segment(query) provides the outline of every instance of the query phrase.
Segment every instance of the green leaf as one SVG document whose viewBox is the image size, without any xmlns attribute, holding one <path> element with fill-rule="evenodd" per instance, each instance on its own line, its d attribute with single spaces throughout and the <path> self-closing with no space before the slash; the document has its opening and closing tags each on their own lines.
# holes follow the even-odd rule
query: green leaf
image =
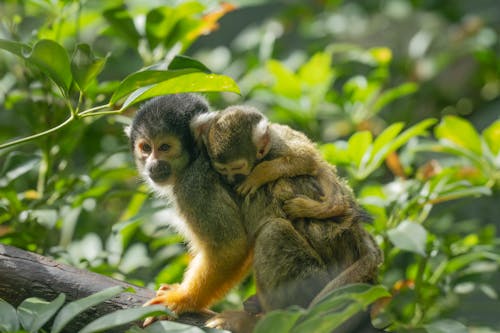
<svg viewBox="0 0 500 333">
<path fill-rule="evenodd" d="M 360 168 L 368 161 L 372 151 L 371 146 L 373 138 L 371 132 L 367 131 L 362 131 L 354 133 L 349 139 L 348 144 L 348 154 L 349 158 L 356 166 L 356 167 Z"/>
<path fill-rule="evenodd" d="M 412 138 L 418 136 L 427 134 L 426 132 L 429 127 L 436 123 L 436 119 L 427 119 L 409 128 L 399 135 L 397 135 L 402 129 L 402 123 L 396 123 L 390 126 L 375 140 L 373 152 L 374 155 L 371 161 L 371 166 L 373 170 L 380 165 L 390 153 L 395 151 L 408 142 Z"/>
<path fill-rule="evenodd" d="M 351 162 L 350 158 L 348 154 L 348 150 L 343 147 L 339 147 L 339 144 L 328 143 L 327 144 L 321 145 L 320 149 L 324 158 L 329 162 L 336 165 L 340 164 L 344 165 L 346 164 L 350 164 Z"/>
<path fill-rule="evenodd" d="M 265 317 L 258 321 L 257 325 L 254 329 L 253 333 L 266 333 L 270 332 L 277 333 L 285 333 L 289 332 L 294 325 L 301 316 L 303 314 L 299 311 L 285 310 L 277 310 L 269 313 L 265 315 Z"/>
<path fill-rule="evenodd" d="M 341 325 L 350 318 L 360 311 L 360 306 L 357 304 L 352 302 L 349 304 L 344 304 L 343 311 L 326 314 L 321 315 L 323 316 L 314 316 L 307 319 L 301 322 L 300 324 L 293 328 L 292 333 L 311 332 L 332 332 L 333 330 Z"/>
<path fill-rule="evenodd" d="M 491 151 L 495 156 L 499 154 L 500 150 L 500 120 L 497 120 L 482 132 L 482 136 L 487 144 Z"/>
<path fill-rule="evenodd" d="M 103 316 L 93 321 L 80 330 L 79 333 L 91 333 L 105 330 L 121 326 L 125 324 L 143 319 L 150 316 L 168 315 L 176 318 L 176 315 L 165 307 L 161 305 L 156 305 L 152 306 L 119 310 Z"/>
<path fill-rule="evenodd" d="M 310 309 L 308 316 L 313 315 L 317 315 L 323 312 L 332 310 L 338 308 L 342 308 L 346 301 L 355 301 L 360 304 L 363 308 L 374 302 L 376 300 L 382 297 L 390 296 L 390 294 L 383 285 L 373 285 L 361 283 L 357 283 L 355 284 L 350 284 L 336 289 L 327 294 L 321 299 L 317 303 L 314 307 Z"/>
<path fill-rule="evenodd" d="M 395 100 L 401 97 L 414 93 L 418 90 L 418 85 L 414 83 L 405 83 L 397 87 L 384 91 L 377 100 L 374 105 L 372 109 L 374 114 L 378 113 L 383 107 Z"/>
<path fill-rule="evenodd" d="M 481 155 L 481 144 L 479 135 L 475 129 L 468 121 L 456 116 L 445 116 L 435 130 L 435 134 L 438 139 L 451 142 L 458 146 L 470 150 L 479 155 Z"/>
<path fill-rule="evenodd" d="M 390 126 L 379 135 L 374 142 L 370 161 L 365 169 L 361 169 L 361 173 L 356 176 L 361 179 L 365 178 L 379 167 L 390 153 L 396 151 L 413 137 L 426 134 L 427 128 L 434 124 L 437 121 L 434 119 L 427 119 L 409 128 L 399 135 L 397 135 L 402 129 L 402 123 L 397 123 Z"/>
<path fill-rule="evenodd" d="M 277 94 L 292 98 L 299 98 L 302 92 L 301 85 L 300 81 L 295 74 L 284 65 L 280 62 L 275 60 L 270 60 L 267 64 L 267 68 L 270 73 L 274 76 L 275 81 L 273 89 Z"/>
<path fill-rule="evenodd" d="M 198 327 L 180 323 L 171 321 L 161 320 L 163 321 L 158 321 L 151 325 L 146 328 L 143 332 L 154 333 L 167 333 L 165 332 L 174 333 L 204 333 L 208 331 L 211 332 L 221 332 L 221 333 L 225 332 L 230 333 L 227 331 L 212 329 L 203 329 Z"/>
<path fill-rule="evenodd" d="M 170 94 L 193 92 L 223 92 L 221 91 L 233 92 L 239 94 L 240 92 L 239 88 L 232 78 L 227 76 L 214 74 L 209 74 L 197 72 L 194 72 L 183 75 L 177 76 L 150 86 L 139 89 L 130 96 L 123 104 L 122 109 L 124 109 L 131 105 L 152 97 Z"/>
<path fill-rule="evenodd" d="M 392 151 L 391 147 L 393 141 L 396 137 L 401 131 L 405 125 L 402 123 L 394 123 L 388 127 L 374 140 L 373 147 L 373 151 L 372 155 L 377 157 L 377 161 L 378 159 L 382 160 Z"/>
<path fill-rule="evenodd" d="M 211 73 L 211 70 L 202 63 L 199 61 L 193 58 L 187 56 L 179 55 L 178 55 L 174 57 L 174 58 L 171 62 L 168 67 L 169 70 L 173 70 L 188 69 L 188 68 L 192 69 L 196 69 L 202 72 L 209 73 Z"/>
<path fill-rule="evenodd" d="M 29 155 L 18 151 L 13 151 L 4 159 L 2 168 L 0 168 L 0 175 L 2 175 L 2 178 L 0 178 L 0 187 L 4 187 L 8 185 L 11 181 L 18 179 L 27 173 L 35 169 L 35 168 L 40 162 L 40 157 L 33 154 Z"/>
<path fill-rule="evenodd" d="M 440 192 L 438 197 L 433 199 L 440 202 L 454 200 L 466 197 L 471 197 L 487 196 L 492 195 L 492 191 L 489 187 L 485 186 L 470 186 L 472 187 L 455 189 L 448 191 L 443 191 L 441 194 Z"/>
<path fill-rule="evenodd" d="M 463 156 L 480 169 L 484 169 L 485 160 L 470 150 L 463 147 L 458 146 L 450 141 L 445 141 L 438 144 L 429 143 L 431 144 L 420 144 L 418 149 L 425 151 L 425 150 L 434 152 L 451 154 L 458 156 Z"/>
<path fill-rule="evenodd" d="M 65 93 L 67 93 L 70 87 L 72 81 L 72 77 L 70 63 L 68 55 L 65 49 L 61 45 L 54 41 L 50 40 L 39 40 L 33 47 L 31 54 L 25 56 L 25 59 L 34 64 L 43 72 L 49 76 L 61 89 Z"/>
<path fill-rule="evenodd" d="M 81 91 L 85 91 L 94 78 L 96 78 L 98 74 L 100 74 L 106 62 L 107 58 L 99 58 L 95 57 L 89 45 L 87 44 L 79 44 L 76 48 L 72 58 L 71 67 L 72 74 L 75 81 Z"/>
<path fill-rule="evenodd" d="M 472 252 L 463 254 L 453 258 L 449 260 L 449 261 L 446 265 L 446 272 L 450 273 L 459 271 L 467 266 L 471 265 L 473 263 L 478 262 L 484 260 L 488 260 L 493 261 L 500 264 L 500 255 L 495 253 L 484 251 L 478 251 L 476 252 Z"/>
<path fill-rule="evenodd" d="M 427 237 L 427 232 L 425 228 L 419 224 L 411 221 L 405 220 L 399 224 L 396 228 L 391 229 L 386 232 L 390 240 L 397 248 L 419 254 L 420 255 L 425 256 L 425 252 Z"/>
<path fill-rule="evenodd" d="M 306 82 L 311 85 L 325 84 L 329 84 L 333 77 L 333 72 L 331 68 L 331 54 L 327 52 L 320 52 L 315 54 L 314 54 L 308 62 L 301 66 L 300 70 L 298 72 L 298 76 L 302 82 Z"/>
<path fill-rule="evenodd" d="M 38 332 L 52 317 L 64 303 L 65 299 L 65 295 L 60 293 L 57 298 L 51 302 L 46 301 L 38 298 L 28 298 L 21 303 L 17 309 L 19 318 L 22 326 L 31 333 Z"/>
<path fill-rule="evenodd" d="M 424 325 L 424 327 L 428 333 L 465 333 L 469 332 L 466 326 L 459 322 L 454 320 L 448 319 L 444 319 Z"/>
<path fill-rule="evenodd" d="M 112 27 L 115 34 L 122 38 L 135 48 L 137 48 L 139 42 L 140 36 L 135 27 L 133 20 L 127 11 L 125 6 L 114 7 L 103 12 L 104 17 Z"/>
<path fill-rule="evenodd" d="M 63 92 L 63 93 L 67 93 L 70 87 L 72 81 L 72 77 L 69 59 L 67 52 L 61 45 L 54 41 L 45 39 L 39 41 L 31 48 L 24 44 L 0 39 L 0 48 L 4 49 L 16 55 L 21 57 L 37 67 L 58 85 Z"/>
<path fill-rule="evenodd" d="M 37 42 L 32 48 L 27 45 L 2 39 L 0 39 L 0 48 L 8 51 L 24 59 L 33 64 L 46 74 L 59 86 L 64 93 L 67 93 L 71 84 L 72 78 L 68 55 L 63 47 L 53 40 L 43 39 Z"/>
<path fill-rule="evenodd" d="M 124 97 L 135 91 L 140 88 L 149 87 L 154 84 L 191 73 L 196 72 L 196 69 L 189 68 L 191 69 L 175 70 L 169 70 L 165 71 L 161 70 L 146 70 L 133 73 L 128 76 L 123 80 L 115 91 L 110 100 L 110 104 L 114 104 Z"/>
<path fill-rule="evenodd" d="M 112 230 L 113 230 L 113 234 L 119 236 L 121 243 L 122 248 L 126 248 L 129 244 L 129 242 L 133 236 L 137 234 L 137 231 L 143 223 L 141 219 L 137 218 L 132 220 L 124 221 L 114 224 Z M 138 193 L 141 195 L 143 193 Z"/>
<path fill-rule="evenodd" d="M 15 308 L 5 301 L 0 298 L 0 332 L 15 332 L 19 330 L 19 322 Z"/>
<path fill-rule="evenodd" d="M 380 285 L 373 286 L 366 284 L 354 284 L 339 288 L 323 298 L 319 303 L 310 310 L 293 329 L 292 332 L 330 332 L 341 325 L 358 312 L 365 310 L 371 304 L 380 298 L 390 296 L 386 288 Z"/>
<path fill-rule="evenodd" d="M 178 18 L 175 17 L 176 10 L 174 8 L 163 6 L 154 9 L 147 13 L 146 18 L 145 30 L 148 43 L 151 49 L 153 49 L 161 43 L 170 33 L 178 22 Z"/>
<path fill-rule="evenodd" d="M 190 21 L 195 20 L 194 15 L 202 13 L 205 8 L 201 3 L 193 1 L 188 1 L 174 8 L 165 6 L 156 8 L 150 11 L 146 16 L 146 24 L 145 28 L 146 32 L 146 37 L 151 49 L 154 49 L 158 44 L 163 44 L 168 48 L 175 42 L 184 39 L 183 33 L 187 32 L 182 27 L 184 21 Z M 189 29 L 194 29 L 198 24 L 189 24 Z"/>
<path fill-rule="evenodd" d="M 404 131 L 393 141 L 389 151 L 393 151 L 399 148 L 407 142 L 412 138 L 418 136 L 422 136 L 427 135 L 427 129 L 436 123 L 437 119 L 430 118 L 422 121 Z"/>
<path fill-rule="evenodd" d="M 25 54 L 28 54 L 32 51 L 31 47 L 25 44 L 17 42 L 1 39 L 0 40 L 0 48 L 10 52 L 20 57 L 24 57 Z"/>
<path fill-rule="evenodd" d="M 125 289 L 120 286 L 114 286 L 106 289 L 89 296 L 72 302 L 63 307 L 55 318 L 52 328 L 51 333 L 57 333 L 61 331 L 68 322 L 69 322 L 79 314 L 93 306 L 97 305 L 121 293 Z"/>
</svg>

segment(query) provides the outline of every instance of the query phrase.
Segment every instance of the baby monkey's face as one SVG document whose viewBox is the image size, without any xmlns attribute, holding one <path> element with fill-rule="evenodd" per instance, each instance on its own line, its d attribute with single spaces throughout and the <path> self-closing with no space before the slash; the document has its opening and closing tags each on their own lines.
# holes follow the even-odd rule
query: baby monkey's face
<svg viewBox="0 0 500 333">
<path fill-rule="evenodd" d="M 215 115 L 205 137 L 205 143 L 213 166 L 215 170 L 226 178 L 227 182 L 232 184 L 241 182 L 250 174 L 254 166 L 263 156 L 259 151 L 261 147 L 260 137 L 267 131 L 267 121 L 262 114 L 255 110 L 247 108 L 237 107 L 231 107 Z"/>
<path fill-rule="evenodd" d="M 242 158 L 238 159 L 228 162 L 224 162 L 226 163 L 220 161 L 214 160 L 212 162 L 214 168 L 217 172 L 225 177 L 228 183 L 236 183 L 242 181 L 251 171 L 252 167 L 248 160 Z"/>
</svg>

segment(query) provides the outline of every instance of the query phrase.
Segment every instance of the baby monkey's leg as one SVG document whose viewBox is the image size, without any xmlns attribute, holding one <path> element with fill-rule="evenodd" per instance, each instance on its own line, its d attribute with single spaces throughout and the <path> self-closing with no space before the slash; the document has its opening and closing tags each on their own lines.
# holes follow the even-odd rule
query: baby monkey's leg
<svg viewBox="0 0 500 333">
<path fill-rule="evenodd" d="M 321 190 L 324 194 L 319 200 L 315 200 L 305 195 L 298 195 L 284 202 L 283 208 L 288 218 L 292 219 L 301 218 L 305 218 L 324 219 L 339 216 L 348 216 L 352 215 L 353 196 L 351 191 L 346 184 L 339 180 L 329 165 L 325 165 L 320 170 L 317 177 Z"/>
</svg>

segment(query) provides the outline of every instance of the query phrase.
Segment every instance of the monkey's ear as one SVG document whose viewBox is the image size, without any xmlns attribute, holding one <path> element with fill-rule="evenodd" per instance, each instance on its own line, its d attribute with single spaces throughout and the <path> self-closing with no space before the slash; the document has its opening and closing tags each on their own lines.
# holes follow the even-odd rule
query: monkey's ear
<svg viewBox="0 0 500 333">
<path fill-rule="evenodd" d="M 196 144 L 202 144 L 204 140 L 208 134 L 208 131 L 217 114 L 216 112 L 205 112 L 207 113 L 202 113 L 193 118 L 190 124 L 191 131 L 195 140 Z"/>
<path fill-rule="evenodd" d="M 270 134 L 269 123 L 267 119 L 263 118 L 263 119 L 259 121 L 253 130 L 252 138 L 257 150 L 256 158 L 261 159 L 266 156 L 269 151 L 271 147 L 271 141 Z"/>
<path fill-rule="evenodd" d="M 130 126 L 125 126 L 124 128 L 124 132 L 127 137 L 130 138 L 131 136 L 131 126 L 129 125 Z"/>
</svg>

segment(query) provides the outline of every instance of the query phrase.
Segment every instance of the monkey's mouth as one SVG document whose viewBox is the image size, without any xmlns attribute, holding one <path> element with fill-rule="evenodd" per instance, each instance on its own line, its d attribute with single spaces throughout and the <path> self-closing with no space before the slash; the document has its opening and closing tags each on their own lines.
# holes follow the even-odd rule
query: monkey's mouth
<svg viewBox="0 0 500 333">
<path fill-rule="evenodd" d="M 169 179 L 171 175 L 171 169 L 169 165 L 165 163 L 159 162 L 161 163 L 154 164 L 149 168 L 148 172 L 148 176 L 153 182 L 158 183 L 163 183 L 169 180 Z"/>
<path fill-rule="evenodd" d="M 149 177 L 153 182 L 158 183 L 162 183 L 166 182 L 169 178 L 171 174 L 169 173 L 171 172 L 163 172 L 150 173 L 149 176 Z"/>
</svg>

